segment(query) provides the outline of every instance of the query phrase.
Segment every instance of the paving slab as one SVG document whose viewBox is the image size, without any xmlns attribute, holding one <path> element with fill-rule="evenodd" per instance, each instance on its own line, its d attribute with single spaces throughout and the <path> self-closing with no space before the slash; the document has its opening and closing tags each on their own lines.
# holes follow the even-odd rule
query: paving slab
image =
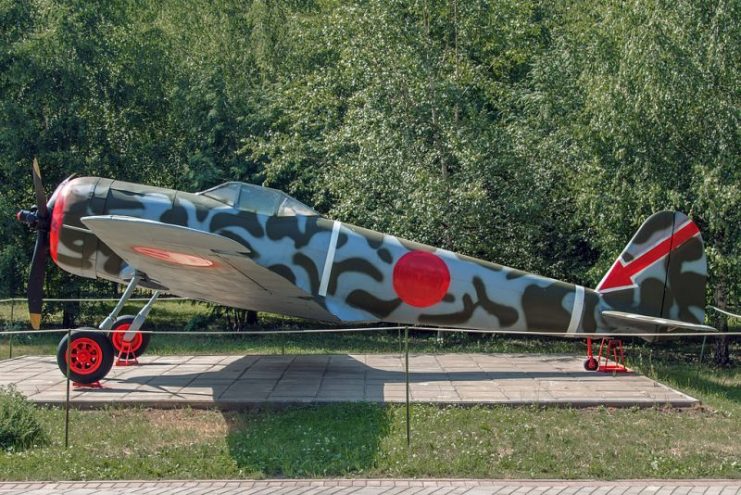
<svg viewBox="0 0 741 495">
<path fill-rule="evenodd" d="M 161 494 L 222 495 L 246 494 L 251 495 L 429 495 L 556 495 L 735 495 L 741 494 L 741 483 L 737 480 L 629 480 L 625 481 L 521 480 L 439 479 L 332 479 L 282 480 L 243 480 L 183 481 L 105 481 L 61 482 L 0 482 L 0 495 L 18 495 L 22 494 L 47 495 L 63 493 L 69 495 L 107 494 L 112 495 L 157 495 Z"/>
<path fill-rule="evenodd" d="M 281 405 L 351 401 L 397 403 L 406 401 L 406 378 L 403 358 L 396 354 L 356 355 L 142 356 L 139 366 L 115 368 L 98 389 L 76 388 L 71 393 L 71 405 L 81 408 L 97 408 L 112 405 L 160 407 L 213 407 L 227 409 L 253 408 L 271 404 Z M 581 357 L 569 355 L 497 354 L 409 355 L 409 384 L 411 401 L 416 403 L 506 405 L 644 407 L 660 406 L 687 407 L 699 404 L 698 400 L 637 373 L 597 373 L 583 370 Z M 66 397 L 66 382 L 58 369 L 54 356 L 26 356 L 0 361 L 0 378 L 5 385 L 14 385 L 32 401 L 44 405 L 63 405 Z"/>
</svg>

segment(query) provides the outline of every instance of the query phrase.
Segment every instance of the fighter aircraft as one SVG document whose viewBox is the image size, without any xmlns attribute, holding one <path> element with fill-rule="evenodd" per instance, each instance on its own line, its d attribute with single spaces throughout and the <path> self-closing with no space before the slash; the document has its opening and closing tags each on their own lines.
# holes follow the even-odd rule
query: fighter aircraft
<svg viewBox="0 0 741 495">
<path fill-rule="evenodd" d="M 102 330 L 115 330 L 107 336 L 101 332 L 79 331 L 61 340 L 56 358 L 62 371 L 80 383 L 95 383 L 111 370 L 115 352 L 143 353 L 150 338 L 140 330 L 160 291 L 237 308 L 269 312 L 335 323 L 388 322 L 403 325 L 428 325 L 479 331 L 537 331 L 576 337 L 585 334 L 669 331 L 675 329 L 714 330 L 703 324 L 707 266 L 701 235 L 695 223 L 680 212 L 663 211 L 648 217 L 595 289 L 547 278 L 330 219 L 279 190 L 231 181 L 201 192 L 191 193 L 97 177 L 69 178 L 59 185 L 47 203 L 38 163 L 34 159 L 33 176 L 37 207 L 19 211 L 16 217 L 38 232 L 27 290 L 32 327 L 40 326 L 44 272 L 48 253 L 59 267 L 78 276 L 104 279 L 128 285 L 114 311 L 99 325 Z M 137 286 L 156 290 L 137 316 L 118 317 L 121 309 Z M 591 353 L 584 366 L 590 370 L 598 367 Z"/>
</svg>

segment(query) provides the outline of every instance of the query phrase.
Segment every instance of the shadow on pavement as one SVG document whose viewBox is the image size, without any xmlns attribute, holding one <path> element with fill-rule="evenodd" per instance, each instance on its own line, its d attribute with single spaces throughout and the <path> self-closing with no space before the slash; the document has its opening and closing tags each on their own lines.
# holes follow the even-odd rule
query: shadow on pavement
<svg viewBox="0 0 741 495">
<path fill-rule="evenodd" d="M 145 385 L 151 392 L 160 392 L 194 400 L 199 396 L 225 409 L 255 406 L 320 403 L 368 401 L 381 402 L 388 398 L 399 400 L 405 389 L 406 373 L 382 368 L 400 367 L 400 358 L 385 356 L 379 360 L 379 368 L 368 365 L 350 355 L 252 355 L 236 358 L 232 356 L 212 356 L 215 362 L 209 366 L 206 362 L 180 364 L 165 357 L 138 370 L 135 374 L 107 380 L 105 389 L 107 393 L 116 393 L 118 383 L 121 391 L 131 384 Z M 594 372 L 556 369 L 541 371 L 516 370 L 468 371 L 424 371 L 411 368 L 409 374 L 410 384 L 423 383 L 456 382 L 474 386 L 495 381 L 541 379 L 572 379 L 599 378 Z M 573 363 L 573 357 L 563 358 L 550 358 L 545 362 L 556 367 L 560 363 Z M 177 368 L 158 374 L 146 374 L 146 370 L 152 366 L 163 369 L 177 364 Z M 219 359 L 235 358 L 226 365 L 219 365 Z"/>
</svg>

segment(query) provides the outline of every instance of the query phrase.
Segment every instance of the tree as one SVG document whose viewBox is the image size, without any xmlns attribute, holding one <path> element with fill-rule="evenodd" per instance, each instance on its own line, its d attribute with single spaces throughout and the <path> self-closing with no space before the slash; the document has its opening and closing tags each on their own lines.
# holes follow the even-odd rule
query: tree
<svg viewBox="0 0 741 495">
<path fill-rule="evenodd" d="M 738 2 L 722 2 L 712 5 L 693 2 L 670 3 L 643 1 L 631 3 L 599 2 L 567 11 L 552 50 L 538 60 L 528 109 L 537 144 L 533 159 L 548 167 L 561 169 L 571 185 L 576 215 L 596 234 L 589 241 L 602 255 L 589 276 L 596 281 L 644 217 L 659 209 L 678 209 L 688 212 L 701 225 L 711 273 L 707 299 L 721 305 L 737 306 L 741 294 L 740 279 L 741 171 L 738 167 L 739 145 L 738 133 L 739 75 Z"/>
</svg>

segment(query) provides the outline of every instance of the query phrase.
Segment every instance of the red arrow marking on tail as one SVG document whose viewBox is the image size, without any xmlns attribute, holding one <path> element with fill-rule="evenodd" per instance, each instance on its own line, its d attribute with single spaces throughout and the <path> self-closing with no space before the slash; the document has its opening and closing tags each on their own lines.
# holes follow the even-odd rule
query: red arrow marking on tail
<svg viewBox="0 0 741 495">
<path fill-rule="evenodd" d="M 633 278 L 646 269 L 669 254 L 672 250 L 676 249 L 693 237 L 699 233 L 699 228 L 691 220 L 675 231 L 673 235 L 661 241 L 656 245 L 640 256 L 625 264 L 623 262 L 621 258 L 618 258 L 598 286 L 596 290 L 601 292 L 634 286 Z"/>
</svg>

